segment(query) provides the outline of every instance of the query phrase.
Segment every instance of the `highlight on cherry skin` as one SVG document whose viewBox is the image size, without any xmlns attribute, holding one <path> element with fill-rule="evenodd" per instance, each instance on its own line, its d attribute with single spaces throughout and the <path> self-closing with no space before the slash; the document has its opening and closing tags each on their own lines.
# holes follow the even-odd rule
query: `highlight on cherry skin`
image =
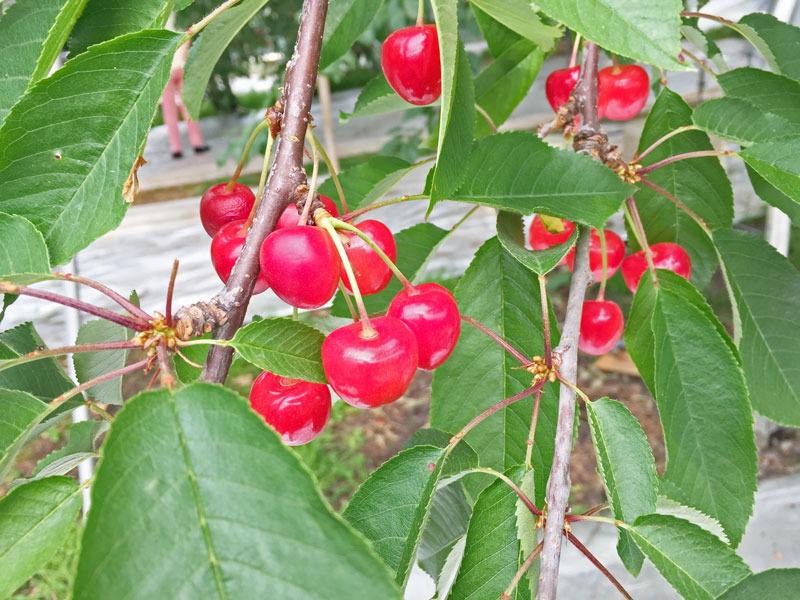
<svg viewBox="0 0 800 600">
<path fill-rule="evenodd" d="M 433 370 L 445 362 L 455 347 L 461 330 L 461 319 L 455 299 L 450 291 L 437 283 L 426 283 L 415 286 L 410 290 L 405 288 L 396 295 L 388 309 L 387 316 L 397 318 L 407 325 L 414 334 L 418 344 L 419 368 L 426 370 Z"/>
<path fill-rule="evenodd" d="M 289 204 L 281 215 L 275 227 L 275 231 L 282 229 L 299 226 L 300 213 L 298 213 L 297 207 L 293 204 Z M 340 214 L 333 200 L 327 196 L 320 194 L 319 197 L 325 208 L 332 216 L 338 218 Z"/>
<path fill-rule="evenodd" d="M 666 269 L 674 272 L 688 280 L 690 279 L 692 270 L 691 260 L 688 254 L 680 245 L 670 242 L 662 242 L 650 246 L 653 261 L 655 269 Z M 627 286 L 631 292 L 635 293 L 641 278 L 648 268 L 648 264 L 644 251 L 640 250 L 625 258 L 621 267 L 623 277 Z"/>
<path fill-rule="evenodd" d="M 622 238 L 611 230 L 604 230 L 606 246 L 607 261 L 606 276 L 607 279 L 613 276 L 619 268 L 625 256 L 625 246 Z M 602 246 L 598 230 L 592 228 L 590 238 L 590 254 L 589 258 L 590 268 L 594 281 L 599 283 L 602 279 Z M 574 271 L 574 265 L 575 249 L 573 248 L 566 254 L 566 262 L 570 272 Z"/>
<path fill-rule="evenodd" d="M 305 444 L 316 438 L 325 428 L 331 413 L 331 396 L 327 385 L 278 376 L 268 371 L 264 371 L 256 378 L 249 395 L 250 404 L 254 411 L 263 417 L 265 421 L 277 431 L 284 444 L 294 446 Z"/>
<path fill-rule="evenodd" d="M 329 383 L 338 396 L 347 403 L 358 408 L 372 408 L 394 402 L 405 393 L 418 367 L 418 344 L 414 334 L 405 323 L 391 316 L 370 319 L 371 329 L 365 331 L 362 323 L 358 322 L 336 329 L 327 336 L 322 345 L 322 363 Z"/>
<path fill-rule="evenodd" d="M 212 240 L 210 250 L 212 264 L 223 283 L 227 283 L 234 266 L 239 257 L 246 238 L 247 230 L 242 230 L 246 221 L 242 219 L 229 223 L 220 229 Z M 258 294 L 264 292 L 269 286 L 264 271 L 260 269 L 252 294 Z"/>
<path fill-rule="evenodd" d="M 206 232 L 213 238 L 221 228 L 233 221 L 247 219 L 255 202 L 255 197 L 251 189 L 247 186 L 238 182 L 234 184 L 231 190 L 227 190 L 229 183 L 225 182 L 210 187 L 203 193 L 200 203 L 200 218 Z"/>
<path fill-rule="evenodd" d="M 547 78 L 545 84 L 545 91 L 547 100 L 553 110 L 557 112 L 560 107 L 566 103 L 580 76 L 581 66 L 577 65 L 569 68 L 559 69 L 554 70 Z"/>
<path fill-rule="evenodd" d="M 393 32 L 384 42 L 382 47 L 381 62 L 382 69 L 387 81 L 397 94 L 410 103 L 416 105 L 428 105 L 438 99 L 441 93 L 441 72 L 438 36 L 435 25 L 414 25 Z"/>
<path fill-rule="evenodd" d="M 273 231 L 265 240 L 260 250 L 260 265 L 268 284 L 280 299 L 293 306 L 305 309 L 317 308 L 325 304 L 333 297 L 338 285 L 341 263 L 333 241 L 323 229 L 315 226 L 300 226 Z"/>
<path fill-rule="evenodd" d="M 613 120 L 627 120 L 639 114 L 646 103 L 649 93 L 649 78 L 646 71 L 638 65 L 615 65 L 603 69 L 598 72 L 598 113 L 601 118 L 607 118 Z"/>
<path fill-rule="evenodd" d="M 590 355 L 603 355 L 612 349 L 622 337 L 624 328 L 624 321 L 621 309 L 615 302 L 607 300 L 584 301 L 580 328 L 579 349 Z"/>
<path fill-rule="evenodd" d="M 377 293 L 384 289 L 392 279 L 392 273 L 389 267 L 371 247 L 354 232 L 340 230 L 339 234 L 342 239 L 346 254 L 354 272 L 357 285 L 362 295 L 368 295 Z M 394 263 L 396 259 L 397 251 L 394 237 L 388 227 L 378 220 L 366 220 L 354 225 L 371 239 Z M 341 280 L 347 290 L 352 293 L 352 289 L 349 278 L 342 268 L 341 275 Z"/>
</svg>

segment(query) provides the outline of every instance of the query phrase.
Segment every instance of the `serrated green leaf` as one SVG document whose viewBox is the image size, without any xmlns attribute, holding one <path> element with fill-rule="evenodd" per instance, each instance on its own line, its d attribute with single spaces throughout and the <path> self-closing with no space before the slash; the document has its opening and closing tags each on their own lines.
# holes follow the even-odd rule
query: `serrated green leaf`
<svg viewBox="0 0 800 600">
<path fill-rule="evenodd" d="M 771 14 L 761 13 L 751 13 L 741 18 L 738 25 L 744 34 L 762 54 L 773 69 L 794 79 L 800 80 L 800 56 L 798 52 L 800 45 L 800 29 L 794 26 L 779 20 Z"/>
<path fill-rule="evenodd" d="M 37 463 L 32 474 L 37 475 L 45 468 L 50 465 L 55 461 L 76 453 L 89 453 L 94 451 L 95 430 L 101 422 L 89 420 L 87 421 L 80 421 L 72 424 L 69 429 L 68 438 L 67 442 L 63 447 L 51 452 Z"/>
<path fill-rule="evenodd" d="M 371 116 L 404 110 L 418 108 L 414 105 L 405 101 L 394 91 L 381 73 L 365 84 L 359 96 L 351 113 L 340 113 L 340 121 L 345 122 L 353 118 Z M 431 106 L 438 106 L 440 101 L 436 100 Z"/>
<path fill-rule="evenodd" d="M 16 456 L 28 437 L 29 432 L 44 418 L 48 407 L 44 402 L 25 392 L 0 388 L 0 431 L 0 481 L 4 477 L 14 462 Z"/>
<path fill-rule="evenodd" d="M 515 511 L 517 530 L 517 536 L 520 543 L 520 552 L 522 560 L 535 550 L 539 542 L 537 523 L 538 519 L 530 510 L 521 499 L 517 497 Z M 528 498 L 535 498 L 535 473 L 531 470 L 527 470 L 523 476 L 519 487 Z M 531 598 L 535 597 L 538 587 L 539 561 L 535 561 L 527 571 L 527 576 Z"/>
<path fill-rule="evenodd" d="M 453 550 L 466 533 L 472 508 L 466 497 L 461 480 L 457 480 L 440 484 L 435 493 L 430 508 L 429 516 L 420 538 L 417 556 L 417 561 L 422 569 L 431 576 L 434 581 L 439 582 L 448 575 L 444 571 Z"/>
<path fill-rule="evenodd" d="M 562 34 L 560 28 L 543 24 L 533 5 L 525 0 L 471 0 L 473 4 L 499 22 L 519 35 L 529 40 L 546 52 L 552 49 L 556 40 L 560 38 Z"/>
<path fill-rule="evenodd" d="M 319 63 L 319 71 L 325 69 L 348 51 L 362 33 L 367 29 L 374 18 L 383 5 L 383 0 L 330 0 L 325 21 L 323 43 Z"/>
<path fill-rule="evenodd" d="M 653 396 L 655 392 L 654 378 L 655 374 L 655 366 L 654 341 L 651 326 L 652 317 L 657 299 L 657 294 L 654 286 L 649 278 L 649 273 L 645 271 L 643 285 L 638 285 L 625 328 L 624 339 L 627 349 L 638 370 L 640 375 Z"/>
<path fill-rule="evenodd" d="M 665 0 L 655 3 L 632 3 L 626 0 L 537 0 L 536 4 L 543 12 L 611 52 L 674 71 L 681 71 L 692 68 L 677 61 L 677 56 L 681 52 L 680 39 L 680 13 L 683 8 L 682 0 Z"/>
<path fill-rule="evenodd" d="M 681 25 L 681 31 L 682 35 L 699 49 L 717 68 L 719 72 L 726 72 L 729 68 L 724 57 L 716 43 L 697 27 L 688 25 Z"/>
<path fill-rule="evenodd" d="M 0 530 L 3 534 L 0 538 L 0 572 L 4 573 L 0 580 L 0 597 L 8 597 L 35 572 L 61 547 L 68 532 L 73 525 L 81 504 L 80 490 L 70 477 L 51 477 L 20 485 L 0 500 Z"/>
<path fill-rule="evenodd" d="M 433 598 L 444 599 L 448 598 L 462 561 L 466 543 L 466 535 L 462 535 L 455 543 L 446 558 L 440 574 L 436 583 L 436 594 Z"/>
<path fill-rule="evenodd" d="M 0 213 L 0 239 L 4 240 L 0 250 L 0 277 L 16 273 L 34 272 L 49 269 L 49 259 L 46 245 L 40 232 L 26 219 L 20 216 Z"/>
<path fill-rule="evenodd" d="M 714 536 L 701 528 L 687 521 L 671 516 L 654 514 L 640 517 L 629 531 L 638 545 L 668 582 L 685 598 L 700 600 L 712 600 L 734 584 L 750 574 L 750 570 L 735 552 Z"/>
<path fill-rule="evenodd" d="M 766 142 L 757 143 L 741 151 L 740 155 L 748 165 L 761 175 L 764 179 L 795 202 L 800 202 L 800 166 L 794 158 L 800 150 L 800 135 L 794 135 L 774 139 Z"/>
<path fill-rule="evenodd" d="M 659 514 L 670 515 L 690 522 L 704 529 L 718 538 L 726 544 L 730 543 L 719 521 L 693 508 L 689 507 L 666 496 L 661 493 L 658 494 L 656 512 Z M 668 487 L 664 480 L 660 480 L 660 488 Z"/>
<path fill-rule="evenodd" d="M 753 409 L 773 420 L 786 425 L 800 426 L 800 347 L 797 342 L 800 337 L 800 274 L 788 260 L 782 256 L 760 236 L 732 229 L 715 231 L 714 237 L 731 285 L 741 319 L 742 335 L 739 345 Z"/>
<path fill-rule="evenodd" d="M 523 214 L 543 213 L 582 223 L 597 228 L 604 227 L 606 220 L 618 210 L 621 202 L 635 191 L 634 187 L 625 183 L 611 170 L 587 156 L 551 147 L 534 134 L 523 132 L 509 132 L 475 140 L 469 161 L 459 167 L 464 173 L 463 183 L 450 199 L 463 202 L 486 205 Z"/>
<path fill-rule="evenodd" d="M 311 326 L 286 318 L 271 318 L 257 321 L 239 329 L 229 343 L 246 360 L 259 367 L 280 376 L 318 383 L 327 383 L 321 360 L 321 347 L 325 336 Z"/>
<path fill-rule="evenodd" d="M 726 591 L 718 600 L 751 600 L 755 598 L 768 598 L 772 600 L 795 600 L 800 584 L 800 569 L 796 568 L 779 569 L 775 568 L 763 571 L 759 573 L 750 575 Z"/>
<path fill-rule="evenodd" d="M 2 78 L 3 84 L 0 88 L 0 125 L 2 125 L 10 110 L 30 85 L 47 76 L 64 44 L 71 28 L 84 6 L 86 0 L 19 0 L 10 6 L 0 21 L 0 56 L 2 56 Z"/>
<path fill-rule="evenodd" d="M 794 201 L 765 180 L 753 169 L 749 165 L 745 164 L 746 170 L 753 189 L 760 199 L 777 208 L 786 214 L 796 226 L 800 226 L 800 203 Z"/>
<path fill-rule="evenodd" d="M 420 276 L 432 255 L 452 231 L 442 229 L 430 223 L 419 223 L 409 228 L 401 231 L 394 237 L 398 250 L 396 265 L 407 278 L 414 283 L 420 283 Z M 394 277 L 383 291 L 362 298 L 369 313 L 379 312 L 387 309 L 391 301 L 402 288 L 402 284 Z M 331 314 L 340 317 L 350 317 L 350 312 L 340 290 L 334 298 Z"/>
<path fill-rule="evenodd" d="M 497 236 L 506 251 L 522 264 L 538 275 L 545 275 L 555 268 L 576 242 L 579 229 L 575 228 L 569 238 L 564 242 L 546 249 L 536 251 L 525 248 L 523 224 L 520 215 L 507 211 L 499 211 L 497 221 Z"/>
<path fill-rule="evenodd" d="M 83 52 L 90 46 L 106 41 L 118 36 L 146 29 L 158 29 L 164 26 L 173 8 L 173 0 L 138 0 L 133 3 L 127 0 L 89 0 L 70 35 L 69 45 L 70 55 L 74 56 Z"/>
<path fill-rule="evenodd" d="M 193 44 L 186 62 L 182 95 L 184 104 L 193 119 L 198 119 L 204 93 L 217 61 L 239 31 L 263 9 L 268 0 L 242 0 L 213 20 L 200 34 Z"/>
<path fill-rule="evenodd" d="M 798 104 L 800 100 L 800 82 L 785 76 L 750 67 L 743 67 L 721 74 L 718 78 L 718 82 L 726 97 L 744 99 L 757 106 L 759 110 L 773 114 L 793 124 L 800 122 L 800 108 Z"/>
<path fill-rule="evenodd" d="M 326 505 L 308 470 L 241 397 L 217 385 L 193 384 L 173 394 L 166 390 L 143 393 L 133 398 L 115 418 L 105 443 L 92 492 L 92 506 L 86 526 L 73 594 L 76 600 L 91 598 L 172 598 L 201 595 L 205 598 L 302 598 L 312 600 L 351 600 L 355 589 L 365 597 L 400 600 L 401 596 L 388 571 L 360 537 Z M 124 530 L 124 537 L 107 533 Z"/>
<path fill-rule="evenodd" d="M 138 155 L 168 76 L 172 55 L 180 38 L 179 34 L 163 31 L 143 31 L 100 44 L 72 60 L 50 77 L 37 83 L 11 111 L 0 129 L 0 211 L 24 216 L 43 233 L 53 264 L 65 264 L 78 251 L 120 223 L 128 205 L 122 197 L 122 187 Z"/>
<path fill-rule="evenodd" d="M 173 358 L 174 367 L 179 381 L 185 384 L 194 382 L 198 379 L 202 371 L 202 369 L 189 364 L 181 357 L 176 354 Z M 186 346 L 181 349 L 181 353 L 194 363 L 201 365 L 205 363 L 210 347 L 205 345 L 198 345 L 196 346 Z M 212 335 L 208 333 L 197 339 L 211 339 Z"/>
<path fill-rule="evenodd" d="M 487 43 L 491 55 L 496 58 L 501 55 L 517 42 L 524 38 L 522 37 L 477 7 L 474 3 L 469 3 L 474 15 L 479 28 Z"/>
<path fill-rule="evenodd" d="M 543 346 L 541 306 L 537 276 L 506 252 L 495 237 L 482 246 L 456 288 L 455 295 L 461 314 L 472 317 L 501 336 L 526 356 L 541 354 Z M 532 376 L 524 370 L 514 370 L 520 364 L 485 334 L 470 326 L 464 325 L 453 355 L 434 373 L 430 418 L 431 426 L 448 431 L 458 431 L 474 417 L 505 398 L 520 392 L 530 386 Z M 467 434 L 466 439 L 478 454 L 482 465 L 501 470 L 524 462 L 533 401 L 530 396 L 513 404 L 493 415 Z M 536 478 L 537 504 L 542 504 L 552 456 L 557 409 L 557 386 L 549 383 L 542 398 L 532 457 Z M 558 334 L 554 327 L 555 317 L 550 317 L 554 348 Z M 467 482 L 467 491 L 474 492 L 474 486 Z"/>
<path fill-rule="evenodd" d="M 693 122 L 703 130 L 719 137 L 744 145 L 748 145 L 754 142 L 768 141 L 776 137 L 793 134 L 800 134 L 800 123 L 794 124 L 784 118 L 759 107 L 749 100 L 735 97 L 724 97 L 707 101 L 696 108 L 692 116 Z"/>
<path fill-rule="evenodd" d="M 712 228 L 731 226 L 733 219 L 733 190 L 724 169 L 716 157 L 703 157 L 684 160 L 663 166 L 647 174 L 647 178 L 680 200 Z M 688 252 L 692 263 L 692 281 L 700 290 L 710 279 L 717 266 L 716 252 L 709 237 L 696 222 L 667 198 L 642 185 L 636 195 L 637 205 L 649 243 L 672 242 L 679 244 Z M 692 110 L 677 93 L 665 88 L 659 95 L 647 119 L 639 144 L 640 153 L 667 133 L 679 127 L 692 124 Z M 707 135 L 699 131 L 687 131 L 665 141 L 642 161 L 642 165 L 650 165 L 667 157 L 688 152 L 713 149 Z M 632 243 L 635 236 L 629 235 L 629 239 Z"/>
<path fill-rule="evenodd" d="M 103 351 L 74 353 L 73 358 L 77 378 L 80 383 L 84 383 L 92 379 L 119 369 L 125 366 L 128 350 L 105 350 Z M 87 321 L 81 326 L 77 337 L 76 344 L 90 344 L 102 342 L 126 340 L 131 337 L 130 330 L 120 325 L 101 319 Z M 122 404 L 122 376 L 95 385 L 86 391 L 88 395 L 96 400 L 105 404 Z"/>
<path fill-rule="evenodd" d="M 614 518 L 632 524 L 638 517 L 655 512 L 658 486 L 655 463 L 651 448 L 639 422 L 621 402 L 607 398 L 603 398 L 585 404 L 597 462 L 597 470 L 602 480 Z M 626 530 L 619 529 L 618 554 L 628 570 L 635 576 L 640 572 L 644 557 Z"/>
</svg>

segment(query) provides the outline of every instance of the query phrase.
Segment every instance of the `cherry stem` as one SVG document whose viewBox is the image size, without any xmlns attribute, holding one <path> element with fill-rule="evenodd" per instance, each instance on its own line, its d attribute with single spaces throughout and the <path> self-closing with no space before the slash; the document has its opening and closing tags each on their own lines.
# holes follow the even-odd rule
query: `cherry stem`
<svg viewBox="0 0 800 600">
<path fill-rule="evenodd" d="M 86 400 L 85 404 L 89 409 L 96 413 L 107 422 L 113 421 L 113 416 L 95 402 L 90 400 Z"/>
<path fill-rule="evenodd" d="M 601 247 L 601 279 L 600 286 L 597 297 L 597 300 L 604 301 L 605 292 L 607 280 L 607 264 L 606 241 L 604 229 L 598 230 Z"/>
<path fill-rule="evenodd" d="M 333 225 L 333 217 L 322 219 L 322 226 L 330 235 L 336 247 L 348 278 L 356 304 L 362 325 L 362 337 L 371 337 L 378 334 L 372 326 L 367 312 L 351 265 L 338 234 Z"/>
<path fill-rule="evenodd" d="M 174 376 L 170 373 L 170 364 L 166 341 L 162 337 L 156 347 L 156 354 L 161 372 L 160 381 L 162 387 L 166 387 L 171 390 L 174 388 L 175 380 Z"/>
<path fill-rule="evenodd" d="M 6 281 L 0 281 L 0 292 L 4 293 L 25 295 L 61 304 L 116 323 L 136 331 L 143 331 L 150 328 L 149 323 L 145 322 L 142 318 L 130 317 L 118 314 L 82 301 L 74 299 L 51 292 L 16 285 Z"/>
<path fill-rule="evenodd" d="M 508 586 L 501 596 L 501 600 L 510 600 L 511 596 L 521 579 L 542 551 L 544 542 L 542 540 L 528 556 L 521 565 Z"/>
<path fill-rule="evenodd" d="M 536 391 L 534 399 L 534 404 L 532 412 L 531 424 L 529 430 L 529 434 L 526 441 L 527 449 L 526 447 L 525 465 L 528 470 L 533 469 L 532 460 L 532 450 L 534 445 L 535 435 L 540 407 L 542 393 L 542 389 Z"/>
<path fill-rule="evenodd" d="M 349 294 L 340 278 L 338 286 L 341 293 L 347 305 L 352 318 L 354 322 L 359 321 L 355 306 L 353 304 Z"/>
<path fill-rule="evenodd" d="M 53 409 L 57 408 L 67 400 L 98 384 L 135 371 L 146 367 L 149 359 L 145 359 L 111 372 L 102 375 L 92 379 L 68 391 L 51 401 L 50 406 Z"/>
<path fill-rule="evenodd" d="M 391 260 L 379 246 L 363 232 L 356 227 L 350 224 L 332 217 L 329 220 L 334 228 L 342 229 L 354 233 L 366 243 L 386 264 L 393 273 L 407 290 L 412 291 L 414 287 L 397 267 L 395 263 Z"/>
<path fill-rule="evenodd" d="M 703 219 L 699 216 L 681 201 L 671 194 L 653 182 L 646 178 L 642 178 L 640 182 L 652 189 L 665 197 L 671 201 L 695 221 L 710 238 L 712 236 L 711 231 Z"/>
<path fill-rule="evenodd" d="M 181 352 L 180 347 L 176 345 L 173 349 L 180 358 L 185 362 L 191 366 L 201 369 L 203 368 L 203 366 L 191 360 Z"/>
<path fill-rule="evenodd" d="M 621 584 L 596 557 L 570 532 L 566 532 L 567 538 L 580 552 L 586 556 L 592 564 L 596 566 L 615 587 L 620 592 L 622 596 L 628 600 L 634 600 Z"/>
<path fill-rule="evenodd" d="M 704 150 L 685 153 L 673 156 L 667 158 L 637 170 L 636 175 L 643 175 L 661 167 L 678 161 L 692 158 L 716 156 L 716 157 L 727 156 L 734 156 L 738 154 L 732 151 L 726 150 L 719 151 L 715 150 Z"/>
<path fill-rule="evenodd" d="M 179 265 L 179 260 L 175 258 L 173 265 L 168 286 L 165 308 L 165 315 L 167 326 L 171 328 L 173 326 L 172 305 L 175 283 Z"/>
<path fill-rule="evenodd" d="M 682 47 L 681 52 L 688 57 L 715 80 L 717 80 L 718 76 L 708 65 L 706 60 L 700 58 L 684 47 Z"/>
<path fill-rule="evenodd" d="M 563 378 L 557 373 L 558 380 L 573 390 L 577 395 L 581 397 L 582 400 L 587 403 L 591 402 L 588 396 L 574 384 L 570 382 Z"/>
<path fill-rule="evenodd" d="M 524 367 L 531 363 L 531 360 L 511 345 L 496 333 L 484 325 L 473 318 L 462 314 L 461 319 L 465 322 L 471 325 L 485 334 L 517 359 Z"/>
<path fill-rule="evenodd" d="M 184 38 L 187 39 L 197 34 L 206 26 L 223 12 L 238 2 L 238 0 L 228 0 L 224 2 L 196 24 L 191 25 L 188 29 Z"/>
<path fill-rule="evenodd" d="M 307 138 L 311 146 L 313 163 L 312 174 L 306 199 L 303 210 L 299 218 L 298 225 L 302 226 L 307 224 L 316 191 L 317 182 L 319 171 L 319 152 L 317 143 L 313 136 L 307 134 Z M 309 124 L 307 132 L 311 132 L 312 127 Z"/>
<path fill-rule="evenodd" d="M 258 189 L 253 206 L 241 230 L 241 234 L 245 235 L 251 226 L 258 209 L 266 182 L 269 169 L 269 165 L 274 143 L 274 138 L 270 135 L 268 135 L 262 166 Z"/>
<path fill-rule="evenodd" d="M 637 240 L 644 252 L 651 276 L 654 285 L 658 285 L 654 263 L 651 250 L 646 237 L 646 233 L 642 222 L 633 196 L 629 196 L 623 206 L 625 215 L 629 222 Z"/>
<path fill-rule="evenodd" d="M 148 321 L 154 318 L 128 299 L 113 290 L 102 284 L 84 277 L 66 273 L 54 272 L 51 277 L 56 280 L 70 281 L 87 286 L 98 291 L 108 297 L 135 317 L 140 317 Z"/>
<path fill-rule="evenodd" d="M 580 47 L 581 37 L 581 33 L 576 33 L 575 38 L 573 45 L 569 63 L 569 68 L 573 68 L 576 64 L 577 60 L 577 55 Z"/>
<path fill-rule="evenodd" d="M 40 350 L 36 350 L 22 355 L 16 358 L 0 361 L 0 371 L 26 363 L 50 357 L 74 353 L 100 351 L 107 350 L 136 349 L 141 347 L 128 340 L 105 342 L 81 345 L 66 346 L 52 349 Z"/>
<path fill-rule="evenodd" d="M 416 23 L 417 26 L 420 26 L 424 24 L 424 20 L 425 6 L 424 4 L 425 0 L 419 0 L 418 9 L 418 13 Z"/>
<path fill-rule="evenodd" d="M 667 140 L 679 134 L 693 130 L 700 130 L 696 125 L 688 125 L 679 127 L 663 136 L 657 140 L 641 153 L 637 151 L 633 158 L 633 162 L 638 162 L 649 154 Z"/>
<path fill-rule="evenodd" d="M 451 227 L 450 231 L 453 232 L 457 230 L 460 226 L 480 208 L 480 205 L 475 205 L 458 221 Z"/>
<path fill-rule="evenodd" d="M 478 113 L 485 119 L 492 130 L 493 134 L 497 134 L 499 130 L 498 129 L 493 120 L 486 110 L 481 107 L 478 103 L 475 103 L 475 108 Z"/>
<path fill-rule="evenodd" d="M 347 213 L 349 209 L 346 200 L 338 175 L 334 166 L 323 146 L 315 136 L 311 128 L 309 128 L 308 134 L 313 143 L 317 148 L 328 169 L 337 191 L 340 201 L 343 213 Z"/>
<path fill-rule="evenodd" d="M 489 467 L 477 467 L 466 470 L 465 473 L 483 473 L 491 475 L 501 480 L 509 486 L 516 494 L 529 510 L 532 513 L 537 516 L 541 516 L 542 512 L 538 509 L 530 498 L 508 477 L 504 474 Z"/>
<path fill-rule="evenodd" d="M 576 515 L 569 515 L 569 519 L 571 522 L 584 521 L 591 521 L 607 523 L 611 524 L 624 529 L 630 529 L 630 526 L 623 522 L 615 519 L 587 514 L 580 514 Z M 601 510 L 606 507 L 602 506 L 598 508 Z"/>
<path fill-rule="evenodd" d="M 344 221 L 350 221 L 359 216 L 367 212 L 387 206 L 410 201 L 423 200 L 427 200 L 430 196 L 422 194 L 416 195 L 406 195 L 374 203 L 346 214 L 339 218 Z"/>
<path fill-rule="evenodd" d="M 257 137 L 263 130 L 269 126 L 269 121 L 265 118 L 254 128 L 245 146 L 243 153 L 235 171 L 228 183 L 225 189 L 228 192 L 232 192 L 243 169 L 247 161 L 251 149 Z M 267 135 L 269 139 L 271 136 Z"/>
<path fill-rule="evenodd" d="M 703 18 L 715 21 L 738 30 L 738 25 L 734 22 L 725 18 L 710 14 L 701 12 L 696 12 L 687 11 L 679 13 L 681 17 L 698 18 Z"/>
<path fill-rule="evenodd" d="M 551 339 L 549 313 L 549 309 L 546 286 L 546 279 L 544 275 L 538 275 L 540 298 L 542 314 L 543 332 L 544 354 L 545 363 L 548 369 L 552 368 L 552 360 Z"/>
</svg>

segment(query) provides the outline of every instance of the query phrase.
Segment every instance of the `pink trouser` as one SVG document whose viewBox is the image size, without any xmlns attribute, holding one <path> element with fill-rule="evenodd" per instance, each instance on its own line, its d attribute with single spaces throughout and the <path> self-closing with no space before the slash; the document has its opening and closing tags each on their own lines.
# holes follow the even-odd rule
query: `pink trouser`
<svg viewBox="0 0 800 600">
<path fill-rule="evenodd" d="M 166 125 L 170 148 L 173 153 L 182 151 L 182 147 L 178 125 L 178 106 L 182 113 L 184 122 L 186 123 L 190 142 L 195 148 L 203 145 L 203 137 L 199 125 L 189 117 L 188 112 L 183 104 L 181 96 L 183 69 L 178 68 L 171 71 L 170 78 L 162 96 L 161 105 L 164 123 Z"/>
</svg>

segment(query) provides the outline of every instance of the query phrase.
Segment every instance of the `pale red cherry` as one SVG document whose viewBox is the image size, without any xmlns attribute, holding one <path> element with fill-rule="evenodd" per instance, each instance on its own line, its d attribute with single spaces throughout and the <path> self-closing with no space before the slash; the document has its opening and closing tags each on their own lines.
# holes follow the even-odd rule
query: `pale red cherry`
<svg viewBox="0 0 800 600">
<path fill-rule="evenodd" d="M 214 185 L 205 191 L 201 198 L 200 205 L 200 217 L 204 228 L 211 237 L 215 236 L 220 229 L 232 221 L 243 220 L 247 219 L 255 201 L 255 196 L 249 187 L 237 182 L 229 191 L 227 182 Z"/>
<path fill-rule="evenodd" d="M 299 226 L 299 222 L 300 216 L 297 211 L 297 207 L 293 204 L 289 204 L 281 215 L 275 227 L 276 230 Z M 326 210 L 334 217 L 338 218 L 340 214 L 335 204 L 331 198 L 320 194 L 319 197 Z"/>
<path fill-rule="evenodd" d="M 344 245 L 346 254 L 354 272 L 357 284 L 362 295 L 374 294 L 384 289 L 391 280 L 392 273 L 389 267 L 371 247 L 355 233 L 349 231 L 339 230 L 345 241 Z M 396 260 L 397 250 L 393 234 L 383 223 L 375 220 L 366 220 L 355 226 L 374 242 L 393 262 Z M 346 289 L 352 293 L 349 277 L 342 268 L 341 279 Z"/>
<path fill-rule="evenodd" d="M 388 82 L 398 95 L 411 104 L 424 105 L 433 103 L 441 95 L 441 73 L 439 47 L 437 32 L 434 25 L 415 25 L 395 31 L 383 42 L 381 60 L 382 69 Z"/>
<path fill-rule="evenodd" d="M 619 268 L 625 256 L 625 247 L 621 237 L 612 231 L 606 229 L 604 231 L 606 243 L 607 264 L 606 275 L 607 279 L 614 275 Z M 599 234 L 596 229 L 592 229 L 590 239 L 590 269 L 592 273 L 594 281 L 600 282 L 602 278 L 602 247 Z M 568 267 L 571 272 L 574 270 L 574 264 L 575 248 L 573 248 L 566 254 L 566 260 Z"/>
<path fill-rule="evenodd" d="M 418 365 L 418 347 L 416 338 L 408 326 L 397 318 L 387 316 L 370 319 L 374 332 L 363 332 L 363 325 L 359 322 L 336 329 L 327 336 L 322 345 L 322 362 L 329 383 L 338 396 L 347 403 L 359 408 L 371 408 L 390 403 L 400 398 L 409 386 Z"/>
<path fill-rule="evenodd" d="M 459 336 L 461 319 L 455 299 L 449 290 L 436 283 L 425 283 L 414 287 L 410 290 L 404 288 L 395 296 L 388 309 L 387 316 L 398 318 L 410 328 L 417 340 L 419 352 L 419 368 L 426 370 L 435 369 L 447 360 L 455 347 Z"/>
<path fill-rule="evenodd" d="M 646 103 L 649 93 L 649 78 L 646 71 L 638 65 L 617 65 L 601 69 L 598 74 L 598 110 L 599 116 L 614 120 L 626 120 L 638 115 Z"/>
<path fill-rule="evenodd" d="M 333 297 L 338 285 L 341 262 L 335 246 L 329 235 L 323 230 L 314 226 L 302 226 L 278 230 L 270 234 L 264 242 L 260 251 L 260 259 L 261 269 L 269 285 L 279 298 L 293 306 L 306 309 L 317 308 L 325 304 Z"/>
<path fill-rule="evenodd" d="M 688 280 L 691 276 L 691 260 L 688 254 L 680 245 L 669 242 L 661 242 L 650 246 L 653 261 L 655 269 L 666 269 L 674 272 Z M 626 257 L 622 263 L 621 269 L 624 280 L 631 292 L 635 293 L 642 276 L 649 267 L 643 249 Z"/>
<path fill-rule="evenodd" d="M 212 263 L 218 275 L 223 282 L 227 283 L 234 266 L 238 259 L 245 241 L 247 231 L 243 230 L 245 219 L 229 223 L 221 228 L 213 238 L 210 251 Z M 253 294 L 260 294 L 269 287 L 263 271 L 260 271 L 253 290 Z"/>
<path fill-rule="evenodd" d="M 577 65 L 570 68 L 558 69 L 554 70 L 547 78 L 545 84 L 546 97 L 552 109 L 556 111 L 567 102 L 579 78 L 581 66 Z"/>
<path fill-rule="evenodd" d="M 296 379 L 281 377 L 265 370 L 258 377 L 252 386 L 249 398 L 253 410 L 263 417 L 266 422 L 276 430 L 285 444 L 293 446 L 305 444 L 316 438 L 322 431 L 328 422 L 331 411 L 331 396 L 328 387 L 323 384 L 308 382 Z"/>
<path fill-rule="evenodd" d="M 601 355 L 606 353 L 614 347 L 621 338 L 624 330 L 624 321 L 622 312 L 618 305 L 612 301 L 604 300 L 584 301 L 581 321 L 579 343 L 579 349 L 588 354 L 595 355 Z"/>
</svg>

